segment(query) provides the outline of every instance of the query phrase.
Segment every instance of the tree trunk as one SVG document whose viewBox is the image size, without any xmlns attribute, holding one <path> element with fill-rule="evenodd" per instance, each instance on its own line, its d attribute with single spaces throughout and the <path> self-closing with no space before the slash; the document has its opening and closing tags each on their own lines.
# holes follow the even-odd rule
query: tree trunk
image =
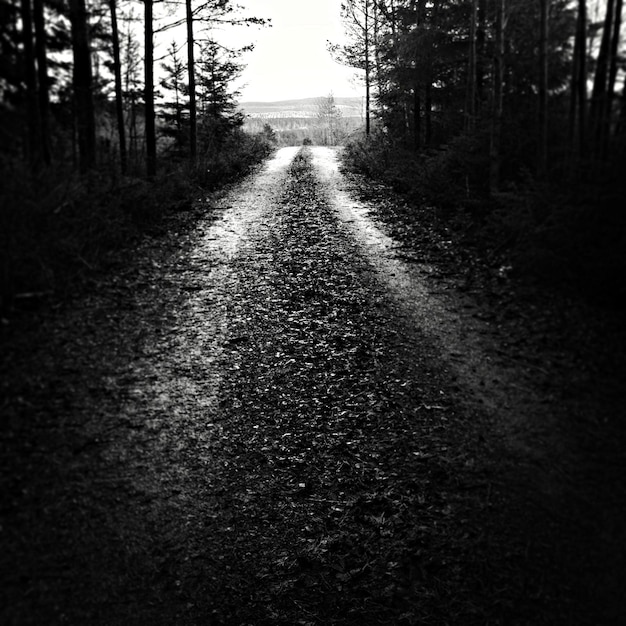
<svg viewBox="0 0 626 626">
<path fill-rule="evenodd" d="M 197 154 L 197 119 L 196 98 L 195 75 L 194 48 L 193 19 L 191 0 L 186 0 L 186 15 L 187 37 L 188 67 L 189 99 L 190 123 L 189 139 L 190 141 L 190 158 L 195 161 Z"/>
<path fill-rule="evenodd" d="M 380 15 L 378 3 L 374 2 L 373 8 L 374 34 L 374 42 L 373 46 L 374 48 L 375 70 L 375 78 L 377 89 L 377 93 L 380 95 L 383 89 L 382 82 L 382 65 L 380 43 Z"/>
<path fill-rule="evenodd" d="M 604 156 L 608 156 L 611 121 L 613 116 L 613 104 L 615 97 L 615 83 L 617 78 L 621 20 L 622 8 L 623 4 L 622 0 L 616 0 L 614 25 L 611 45 L 610 56 L 609 74 L 608 81 L 606 111 L 606 131 L 603 152 Z"/>
<path fill-rule="evenodd" d="M 153 66 L 154 58 L 153 29 L 153 0 L 144 0 L 145 12 L 145 58 L 144 62 L 145 78 L 144 92 L 145 110 L 146 166 L 146 170 L 148 179 L 152 179 L 156 174 L 156 141 L 155 120 Z"/>
<path fill-rule="evenodd" d="M 420 86 L 418 81 L 416 80 L 413 90 L 413 95 L 414 103 L 413 107 L 414 135 L 413 139 L 414 141 L 414 150 L 418 152 L 421 147 L 421 107 Z"/>
<path fill-rule="evenodd" d="M 424 105 L 425 131 L 424 141 L 426 148 L 430 146 L 432 138 L 432 84 L 430 80 L 426 83 L 425 91 Z"/>
<path fill-rule="evenodd" d="M 421 98 L 422 81 L 420 79 L 420 69 L 419 46 L 416 45 L 415 52 L 415 68 L 414 91 L 414 148 L 417 152 L 422 146 L 422 135 L 421 112 L 422 105 Z M 420 27 L 423 23 L 425 8 L 425 0 L 418 0 L 414 8 L 416 10 L 415 19 L 415 26 Z"/>
<path fill-rule="evenodd" d="M 40 129 L 40 141 L 41 155 L 45 164 L 49 165 L 51 161 L 49 131 L 49 85 L 47 69 L 46 46 L 46 37 L 43 4 L 43 0 L 33 0 L 33 12 L 35 31 L 35 48 L 37 64 L 38 82 L 38 102 Z"/>
<path fill-rule="evenodd" d="M 477 26 L 478 0 L 472 0 L 471 10 L 469 39 L 468 56 L 468 72 L 466 92 L 465 121 L 465 132 L 471 132 L 475 129 L 476 111 L 476 68 L 477 46 L 476 36 Z"/>
<path fill-rule="evenodd" d="M 137 138 L 137 94 L 135 86 L 134 68 L 136 60 L 135 43 L 132 27 L 128 19 L 124 36 L 125 42 L 125 56 L 123 68 L 125 68 L 124 79 L 125 100 L 128 108 L 127 120 L 128 126 L 124 128 L 128 138 L 127 163 L 127 167 L 135 171 L 137 167 L 137 147 L 138 143 Z"/>
<path fill-rule="evenodd" d="M 424 91 L 425 141 L 425 145 L 429 148 L 432 138 L 432 95 L 434 56 L 435 50 L 433 40 L 430 36 L 428 40 L 427 63 L 427 79 Z M 431 3 L 433 7 L 431 19 L 431 28 L 437 28 L 439 21 L 439 10 L 442 3 L 438 0 Z M 420 0 L 420 22 L 426 24 L 427 17 L 426 8 L 426 0 Z"/>
<path fill-rule="evenodd" d="M 608 156 L 612 117 L 613 102 L 615 94 L 615 82 L 617 74 L 617 61 L 621 23 L 622 0 L 615 0 L 612 13 L 609 17 L 609 5 L 607 5 L 607 17 L 605 21 L 601 50 L 607 39 L 609 40 L 606 49 L 606 59 L 603 58 L 603 66 L 602 70 L 606 73 L 604 91 L 601 90 L 596 105 L 596 113 L 597 117 L 595 121 L 596 127 L 595 142 L 596 156 L 601 160 L 605 160 Z M 610 31 L 610 36 L 606 38 L 606 31 Z M 600 65 L 600 58 L 597 63 Z"/>
<path fill-rule="evenodd" d="M 608 91 L 608 69 L 614 18 L 614 12 L 615 4 L 614 0 L 607 0 L 606 11 L 601 42 L 597 61 L 591 100 L 590 122 L 591 130 L 591 140 L 593 144 L 593 155 L 597 158 L 601 157 L 603 140 L 606 125 L 605 114 L 607 109 L 606 102 Z"/>
<path fill-rule="evenodd" d="M 504 54 L 505 0 L 496 0 L 495 39 L 493 64 L 494 76 L 492 117 L 490 143 L 490 164 L 489 187 L 491 193 L 498 192 L 500 183 L 501 153 L 501 142 L 503 107 Z"/>
<path fill-rule="evenodd" d="M 540 66 L 539 71 L 538 108 L 538 150 L 537 173 L 540 178 L 545 178 L 547 171 L 548 145 L 548 30 L 549 8 L 549 0 L 540 0 L 540 19 L 539 52 L 539 62 Z"/>
<path fill-rule="evenodd" d="M 586 37 L 587 20 L 586 13 L 586 0 L 579 0 L 579 3 L 573 59 L 571 86 L 569 118 L 569 127 L 570 143 L 572 151 L 582 158 L 585 152 L 586 100 L 587 96 L 586 85 L 587 80 L 586 57 L 587 42 Z"/>
<path fill-rule="evenodd" d="M 115 96 L 118 138 L 121 170 L 122 174 L 127 174 L 127 162 L 126 139 L 123 104 L 121 70 L 120 47 L 116 8 L 116 0 L 109 0 L 111 16 L 112 36 L 115 86 Z"/>
<path fill-rule="evenodd" d="M 24 74 L 26 90 L 28 142 L 26 151 L 32 167 L 36 167 L 39 161 L 40 149 L 40 132 L 39 117 L 37 105 L 37 80 L 35 64 L 35 57 L 33 43 L 32 11 L 30 0 L 21 0 L 22 33 L 24 48 Z"/>
<path fill-rule="evenodd" d="M 622 138 L 626 135 L 626 74 L 624 77 L 622 89 L 621 101 L 619 114 L 615 132 L 615 136 Z"/>
<path fill-rule="evenodd" d="M 409 142 L 410 132 L 410 108 L 407 100 L 403 100 L 401 106 L 403 127 L 407 146 Z M 397 21 L 398 17 L 394 0 L 391 0 L 390 10 L 388 15 L 390 22 L 391 33 L 393 42 L 396 42 L 398 37 L 398 26 Z M 401 64 L 401 58 L 396 45 L 394 44 L 392 48 L 394 55 L 395 66 L 399 68 Z"/>
<path fill-rule="evenodd" d="M 486 6 L 486 0 L 478 0 L 477 20 L 476 41 L 476 96 L 477 116 L 480 116 L 481 111 L 484 99 L 484 85 L 485 81 L 484 76 L 486 28 L 485 26 L 487 9 Z"/>
<path fill-rule="evenodd" d="M 74 100 L 78 142 L 79 169 L 83 174 L 95 165 L 95 119 L 93 103 L 91 53 L 88 34 L 87 14 L 84 0 L 70 0 L 70 19 L 72 27 L 72 43 L 74 64 L 73 73 Z"/>
<path fill-rule="evenodd" d="M 587 21 L 586 0 L 580 0 L 580 6 L 582 13 L 581 21 L 579 27 L 581 44 L 579 53 L 578 84 L 579 118 L 578 123 L 580 152 L 583 156 L 586 141 L 585 130 L 587 122 L 587 34 Z"/>
<path fill-rule="evenodd" d="M 371 114 L 370 86 L 371 82 L 370 78 L 370 51 L 369 28 L 369 0 L 365 0 L 365 25 L 364 29 L 365 49 L 365 74 L 366 96 L 366 136 L 369 137 L 371 128 L 371 124 L 370 120 Z"/>
</svg>

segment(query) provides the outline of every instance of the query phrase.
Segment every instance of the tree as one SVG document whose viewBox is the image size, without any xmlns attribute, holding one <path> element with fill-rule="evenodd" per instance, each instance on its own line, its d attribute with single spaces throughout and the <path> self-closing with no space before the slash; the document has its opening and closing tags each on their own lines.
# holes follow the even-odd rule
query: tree
<svg viewBox="0 0 626 626">
<path fill-rule="evenodd" d="M 232 92 L 230 86 L 234 78 L 240 74 L 242 68 L 239 59 L 242 50 L 228 48 L 211 39 L 207 39 L 202 44 L 201 52 L 197 64 L 198 71 L 199 113 L 198 135 L 204 152 L 219 152 L 225 140 L 234 131 L 242 126 L 244 119 L 243 114 L 239 111 L 236 99 L 237 94 Z"/>
<path fill-rule="evenodd" d="M 194 18 L 192 9 L 191 0 L 185 0 L 186 12 L 187 46 L 188 84 L 189 96 L 189 155 L 192 160 L 195 160 L 197 153 L 197 115 L 196 96 L 195 73 L 194 46 L 195 42 L 194 38 L 193 23 Z"/>
<path fill-rule="evenodd" d="M 117 20 L 116 0 L 109 0 L 109 5 L 111 16 L 111 20 L 113 56 L 113 66 L 115 86 L 115 96 L 116 112 L 118 136 L 121 170 L 124 175 L 127 171 L 127 162 L 126 139 L 123 104 L 121 69 L 120 43 Z"/>
<path fill-rule="evenodd" d="M 373 20 L 372 0 L 348 0 L 342 3 L 342 16 L 347 34 L 350 39 L 350 43 L 343 45 L 331 44 L 329 48 L 334 57 L 340 62 L 348 66 L 364 70 L 365 96 L 365 132 L 368 137 L 371 131 L 371 109 L 372 61 L 373 56 L 372 50 L 375 45 L 373 33 L 378 31 L 378 24 Z"/>
<path fill-rule="evenodd" d="M 161 24 L 169 20 L 188 24 L 189 74 L 192 89 L 183 83 L 181 75 L 182 62 L 177 61 L 174 101 L 177 133 L 186 125 L 188 106 L 194 111 L 198 88 L 197 81 L 202 78 L 201 95 L 208 115 L 216 111 L 223 129 L 239 128 L 240 123 L 228 85 L 235 74 L 235 63 L 221 50 L 206 67 L 211 67 L 211 77 L 202 77 L 195 62 L 201 42 L 196 40 L 199 21 L 208 28 L 218 24 L 220 28 L 233 24 L 264 24 L 263 20 L 241 16 L 235 3 L 228 0 L 202 0 L 159 4 L 152 0 L 145 0 L 141 17 L 132 15 L 136 3 L 123 3 L 127 10 L 121 10 L 119 1 L 53 0 L 7 0 L 0 4 L 0 136 L 4 147 L 10 146 L 20 158 L 28 160 L 36 171 L 49 160 L 53 140 L 55 157 L 62 166 L 64 147 L 71 148 L 76 167 L 85 173 L 94 166 L 101 152 L 118 149 L 122 172 L 145 165 L 148 177 L 154 176 L 156 170 L 157 144 L 155 115 L 154 50 Z M 144 46 L 138 43 L 135 36 L 144 27 Z M 141 154 L 141 164 L 135 159 Z"/>
<path fill-rule="evenodd" d="M 607 0 L 605 16 L 600 47 L 598 55 L 591 99 L 590 124 L 593 155 L 599 159 L 605 159 L 607 155 L 608 140 L 610 135 L 612 106 L 615 90 L 615 81 L 617 73 L 617 59 L 621 22 L 622 0 Z"/>
<path fill-rule="evenodd" d="M 49 131 L 49 102 L 48 79 L 46 44 L 46 35 L 43 4 L 43 0 L 33 0 L 33 18 L 35 30 L 35 56 L 37 64 L 37 79 L 38 109 L 40 133 L 40 143 L 41 155 L 44 163 L 48 165 L 51 161 Z"/>
<path fill-rule="evenodd" d="M 466 106 L 465 104 L 466 119 L 465 128 L 467 132 L 472 132 L 475 128 L 477 104 L 477 37 L 478 15 L 478 0 L 472 0 L 471 6 L 470 23 L 470 33 L 468 51 L 468 70 L 466 94 Z"/>
<path fill-rule="evenodd" d="M 144 0 L 145 14 L 145 52 L 144 61 L 145 81 L 144 86 L 145 120 L 146 156 L 146 163 L 147 177 L 150 179 L 156 175 L 156 140 L 155 115 L 153 67 L 154 59 L 153 28 L 153 0 Z"/>
<path fill-rule="evenodd" d="M 160 28 L 159 32 L 185 24 L 187 37 L 187 54 L 189 129 L 189 155 L 192 160 L 196 160 L 198 149 L 197 70 L 195 49 L 197 42 L 194 30 L 194 22 L 202 22 L 206 27 L 216 23 L 221 26 L 234 24 L 243 25 L 265 25 L 265 20 L 253 17 L 243 17 L 236 15 L 240 7 L 229 0 L 204 0 L 194 8 L 191 0 L 185 0 L 185 17 L 169 22 Z"/>
<path fill-rule="evenodd" d="M 203 41 L 198 66 L 200 97 L 202 104 L 202 112 L 204 116 L 219 117 L 228 117 L 233 115 L 237 108 L 236 95 L 230 91 L 231 82 L 241 74 L 242 66 L 239 59 L 243 50 L 232 49 L 224 46 L 211 39 Z"/>
<path fill-rule="evenodd" d="M 605 124 L 602 140 L 601 152 L 605 158 L 608 153 L 608 146 L 611 128 L 611 121 L 613 110 L 613 103 L 615 96 L 615 85 L 618 67 L 618 58 L 620 38 L 621 20 L 623 0 L 616 0 L 615 13 L 610 53 L 608 82 L 607 95 L 604 114 Z"/>
<path fill-rule="evenodd" d="M 421 96 L 423 85 L 425 91 L 429 89 L 432 81 L 431 54 L 431 47 L 432 43 L 426 24 L 426 0 L 417 0 L 415 7 L 415 28 L 412 32 L 414 37 L 407 38 L 407 42 L 412 40 L 412 48 L 411 52 L 414 59 L 413 97 L 414 101 L 413 111 L 414 127 L 414 146 L 417 151 L 421 146 L 422 134 L 421 119 L 422 100 Z M 430 117 L 430 99 L 428 105 L 424 105 Z M 429 138 L 425 142 L 429 144 Z"/>
<path fill-rule="evenodd" d="M 337 106 L 335 102 L 334 96 L 331 92 L 328 96 L 319 99 L 317 105 L 317 116 L 320 121 L 323 131 L 325 145 L 337 145 L 340 132 L 340 127 L 342 116 L 341 111 Z"/>
<path fill-rule="evenodd" d="M 138 150 L 137 109 L 138 102 L 142 96 L 141 68 L 140 45 L 136 37 L 134 23 L 137 19 L 132 11 L 122 17 L 125 24 L 125 31 L 121 43 L 121 49 L 123 76 L 123 99 L 126 112 L 128 136 L 128 157 L 129 165 L 135 166 Z"/>
<path fill-rule="evenodd" d="M 548 136 L 548 29 L 549 7 L 549 0 L 539 0 L 540 10 L 539 47 L 539 77 L 538 100 L 538 118 L 539 122 L 538 157 L 537 171 L 540 177 L 545 177 L 547 166 Z"/>
<path fill-rule="evenodd" d="M 269 123 L 265 123 L 261 132 L 261 136 L 265 138 L 270 144 L 276 144 L 278 140 L 277 136 L 275 131 Z"/>
<path fill-rule="evenodd" d="M 84 173 L 94 166 L 96 157 L 95 128 L 95 120 L 92 89 L 92 69 L 87 14 L 84 0 L 70 0 L 70 19 L 72 27 L 73 73 L 74 105 L 78 139 L 79 165 L 80 171 Z"/>
<path fill-rule="evenodd" d="M 183 125 L 183 113 L 186 108 L 183 97 L 188 93 L 184 82 L 185 68 L 182 60 L 179 56 L 179 50 L 176 41 L 172 41 L 168 50 L 168 61 L 160 64 L 166 76 L 161 80 L 160 84 L 168 93 L 172 94 L 173 99 L 164 102 L 161 106 L 161 117 L 165 123 L 165 132 L 174 138 L 176 146 L 180 148 L 184 144 L 188 143 L 184 140 Z"/>
<path fill-rule="evenodd" d="M 585 151 L 585 135 L 587 90 L 586 86 L 587 76 L 587 21 L 586 0 L 579 0 L 577 17 L 570 86 L 569 129 L 569 137 L 570 149 L 575 150 L 581 158 Z"/>
<path fill-rule="evenodd" d="M 28 154 L 33 168 L 38 164 L 40 149 L 40 127 L 37 106 L 37 84 L 34 48 L 33 43 L 32 8 L 30 0 L 21 0 L 22 37 L 24 53 L 23 57 L 24 75 L 26 91 L 28 137 Z"/>
<path fill-rule="evenodd" d="M 25 26 L 21 14 L 22 8 L 18 2 L 13 3 L 1 2 L 0 7 L 0 110 L 3 116 L 2 121 L 12 107 L 9 105 L 17 103 L 21 96 L 21 80 L 24 74 L 21 67 L 24 55 L 20 48 L 23 38 L 19 31 L 18 22 Z"/>
<path fill-rule="evenodd" d="M 503 109 L 504 87 L 504 76 L 505 72 L 504 63 L 505 42 L 504 37 L 506 21 L 505 14 L 506 7 L 505 0 L 496 0 L 495 33 L 493 64 L 493 96 L 490 144 L 489 188 L 492 193 L 499 191 L 500 181 L 501 159 L 501 144 Z"/>
</svg>

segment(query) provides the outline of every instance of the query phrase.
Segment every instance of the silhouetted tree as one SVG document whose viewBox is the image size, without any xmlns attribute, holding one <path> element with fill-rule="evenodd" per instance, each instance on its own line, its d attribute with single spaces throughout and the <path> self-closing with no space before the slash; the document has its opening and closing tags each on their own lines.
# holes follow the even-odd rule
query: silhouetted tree
<svg viewBox="0 0 626 626">
<path fill-rule="evenodd" d="M 587 90 L 586 86 L 587 76 L 587 19 L 586 0 L 578 0 L 578 7 L 572 65 L 572 74 L 570 84 L 569 129 L 569 138 L 570 148 L 576 152 L 579 157 L 584 156 L 585 146 L 585 135 Z"/>
<path fill-rule="evenodd" d="M 118 136 L 121 170 L 124 175 L 127 171 L 127 161 L 126 138 L 123 106 L 123 100 L 121 70 L 120 42 L 117 19 L 116 0 L 109 0 L 109 4 L 111 16 L 113 59 L 113 65 L 115 85 L 115 97 L 116 113 Z"/>
<path fill-rule="evenodd" d="M 27 113 L 28 143 L 28 153 L 32 166 L 36 167 L 40 152 L 40 128 L 37 104 L 37 83 L 35 57 L 33 41 L 32 6 L 30 0 L 21 0 L 21 15 L 22 25 L 23 53 L 24 82 L 26 91 Z"/>
<path fill-rule="evenodd" d="M 50 164 L 51 158 L 50 149 L 49 126 L 49 88 L 47 64 L 46 37 L 43 0 L 33 0 L 33 18 L 35 30 L 35 54 L 37 65 L 37 81 L 38 109 L 40 132 L 40 147 L 42 159 L 45 164 Z"/>
<path fill-rule="evenodd" d="M 173 40 L 168 49 L 167 61 L 160 64 L 165 74 L 160 83 L 170 97 L 160 107 L 160 117 L 165 123 L 164 130 L 165 134 L 173 137 L 178 148 L 187 143 L 183 133 L 184 126 L 183 114 L 186 109 L 185 98 L 188 92 L 184 82 L 185 70 L 185 65 L 180 57 L 177 43 Z"/>
<path fill-rule="evenodd" d="M 70 17 L 72 28 L 73 72 L 74 105 L 78 139 L 79 165 L 81 172 L 85 172 L 94 166 L 96 157 L 95 148 L 95 122 L 92 87 L 92 69 L 86 6 L 84 0 L 70 0 Z"/>
<path fill-rule="evenodd" d="M 154 88 L 154 81 L 153 77 L 154 67 L 153 19 L 153 0 L 144 0 L 145 14 L 144 32 L 145 36 L 144 68 L 145 78 L 144 86 L 145 122 L 146 154 L 146 165 L 147 175 L 149 179 L 154 177 L 156 173 L 156 140 L 155 117 Z"/>
<path fill-rule="evenodd" d="M 342 17 L 346 33 L 349 39 L 348 44 L 330 44 L 329 48 L 334 57 L 342 63 L 348 66 L 364 70 L 365 96 L 365 129 L 366 135 L 370 135 L 371 123 L 372 62 L 376 56 L 375 49 L 374 32 L 378 33 L 379 27 L 373 11 L 373 0 L 348 0 L 342 3 Z"/>
<path fill-rule="evenodd" d="M 197 116 L 196 93 L 195 67 L 194 48 L 195 42 L 193 24 L 194 19 L 191 0 L 185 0 L 186 12 L 187 46 L 188 84 L 189 96 L 189 155 L 192 160 L 196 158 L 197 154 Z"/>
<path fill-rule="evenodd" d="M 537 173 L 542 179 L 546 175 L 548 156 L 548 30 L 549 0 L 539 0 L 540 10 L 539 51 L 539 77 L 538 100 L 538 124 L 539 128 Z"/>
<path fill-rule="evenodd" d="M 501 158 L 501 145 L 505 70 L 504 63 L 505 43 L 504 36 L 506 19 L 505 14 L 506 7 L 505 0 L 496 0 L 495 13 L 495 35 L 493 59 L 493 96 L 490 143 L 489 188 L 491 192 L 498 192 L 500 184 Z"/>
<path fill-rule="evenodd" d="M 467 132 L 471 132 L 475 129 L 477 106 L 477 39 L 478 17 L 478 0 L 472 0 L 471 5 L 469 42 L 468 49 L 468 73 L 467 80 L 465 112 L 466 116 L 465 128 Z"/>
</svg>

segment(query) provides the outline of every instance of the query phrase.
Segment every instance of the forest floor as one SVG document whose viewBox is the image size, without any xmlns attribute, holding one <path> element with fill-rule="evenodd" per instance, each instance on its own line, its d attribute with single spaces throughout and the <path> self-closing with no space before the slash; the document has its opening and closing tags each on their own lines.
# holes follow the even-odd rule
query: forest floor
<svg viewBox="0 0 626 626">
<path fill-rule="evenodd" d="M 129 625 L 314 624 L 496 625 L 619 624 L 623 618 L 626 563 L 625 331 L 618 315 L 515 284 L 501 270 L 478 264 L 468 278 L 467 258 L 429 217 L 418 223 L 390 191 L 340 172 L 336 150 L 284 148 L 248 178 L 172 217 L 167 231 L 122 256 L 76 299 L 3 320 L 0 401 L 0 623 L 10 625 L 51 624 Z"/>
</svg>

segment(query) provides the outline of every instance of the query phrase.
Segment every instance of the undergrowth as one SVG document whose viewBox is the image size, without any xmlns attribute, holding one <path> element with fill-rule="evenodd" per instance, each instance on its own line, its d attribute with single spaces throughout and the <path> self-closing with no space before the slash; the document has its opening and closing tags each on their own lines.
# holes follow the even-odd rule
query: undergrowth
<svg viewBox="0 0 626 626">
<path fill-rule="evenodd" d="M 73 291 L 91 275 L 106 268 L 121 250 L 131 246 L 147 234 L 155 235 L 167 228 L 164 217 L 173 212 L 187 209 L 203 192 L 212 190 L 242 175 L 269 154 L 271 146 L 266 142 L 240 137 L 215 153 L 201 155 L 193 165 L 186 160 L 160 159 L 161 168 L 154 180 L 149 181 L 135 176 L 121 176 L 115 168 L 100 168 L 82 176 L 63 165 L 52 166 L 41 172 L 33 173 L 23 161 L 7 158 L 0 163 L 0 175 L 3 182 L 0 192 L 0 310 L 5 313 L 13 308 L 30 308 L 50 294 L 65 295 Z"/>
<path fill-rule="evenodd" d="M 611 307 L 626 307 L 626 215 L 621 209 L 625 183 L 616 176 L 609 176 L 601 183 L 590 181 L 583 168 L 580 176 L 569 175 L 550 182 L 538 182 L 528 171 L 521 171 L 502 185 L 502 191 L 490 195 L 488 188 L 488 137 L 485 132 L 471 136 L 461 136 L 441 148 L 416 152 L 394 144 L 381 134 L 368 139 L 355 137 L 345 146 L 344 163 L 348 168 L 389 185 L 406 197 L 417 216 L 421 207 L 430 206 L 436 223 L 448 233 L 456 233 L 456 244 L 469 247 L 491 265 L 508 268 L 509 273 L 551 289 L 556 288 Z"/>
</svg>

